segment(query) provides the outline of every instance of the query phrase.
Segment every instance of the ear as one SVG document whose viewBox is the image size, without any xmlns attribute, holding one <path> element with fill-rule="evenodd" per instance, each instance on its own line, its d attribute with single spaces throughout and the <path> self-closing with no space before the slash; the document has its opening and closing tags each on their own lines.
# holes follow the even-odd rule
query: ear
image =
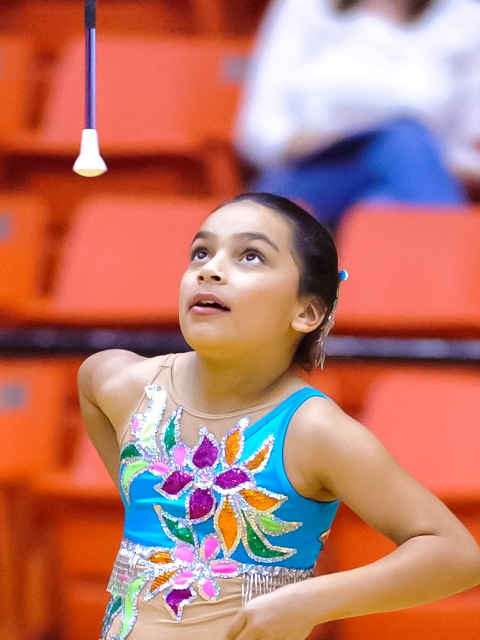
<svg viewBox="0 0 480 640">
<path fill-rule="evenodd" d="M 291 327 L 297 332 L 306 334 L 315 330 L 322 322 L 325 316 L 325 309 L 322 303 L 318 299 L 309 297 L 300 298 L 298 310 L 291 322 Z"/>
</svg>

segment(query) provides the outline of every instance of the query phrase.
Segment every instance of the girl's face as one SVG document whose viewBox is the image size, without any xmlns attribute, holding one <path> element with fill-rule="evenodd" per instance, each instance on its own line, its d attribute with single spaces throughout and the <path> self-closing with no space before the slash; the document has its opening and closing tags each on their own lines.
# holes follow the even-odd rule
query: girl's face
<svg viewBox="0 0 480 640">
<path fill-rule="evenodd" d="M 246 201 L 225 206 L 209 216 L 193 240 L 189 265 L 182 279 L 180 290 L 180 324 L 185 339 L 196 351 L 221 349 L 221 353 L 243 353 L 264 348 L 269 344 L 277 349 L 284 343 L 289 349 L 300 339 L 297 318 L 304 306 L 298 296 L 300 272 L 292 256 L 292 232 L 287 222 L 278 214 L 258 204 Z"/>
</svg>

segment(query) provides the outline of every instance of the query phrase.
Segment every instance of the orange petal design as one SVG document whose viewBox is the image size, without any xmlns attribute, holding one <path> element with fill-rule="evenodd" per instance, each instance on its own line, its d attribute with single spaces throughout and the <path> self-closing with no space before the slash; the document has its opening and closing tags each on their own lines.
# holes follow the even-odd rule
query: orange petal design
<svg viewBox="0 0 480 640">
<path fill-rule="evenodd" d="M 165 573 L 157 577 L 153 582 L 150 588 L 150 592 L 152 592 L 153 593 L 156 589 L 164 584 L 173 576 L 178 572 L 176 570 L 172 572 Z"/>
<path fill-rule="evenodd" d="M 228 465 L 231 466 L 237 458 L 240 448 L 240 429 L 237 428 L 227 437 L 225 445 L 225 458 Z"/>
<path fill-rule="evenodd" d="M 163 552 L 158 552 L 154 554 L 150 557 L 147 559 L 151 562 L 158 564 L 164 564 L 169 563 L 174 561 L 170 553 L 165 551 L 161 551 Z"/>
<path fill-rule="evenodd" d="M 254 470 L 258 468 L 262 464 L 270 450 L 271 446 L 270 444 L 267 444 L 261 448 L 258 452 L 245 466 L 250 470 Z"/>
<path fill-rule="evenodd" d="M 251 489 L 249 490 L 244 490 L 240 491 L 241 495 L 246 501 L 249 505 L 260 511 L 264 511 L 269 509 L 277 505 L 280 501 L 260 491 Z"/>
<path fill-rule="evenodd" d="M 221 510 L 218 516 L 218 526 L 224 541 L 227 550 L 230 550 L 236 541 L 238 534 L 238 525 L 236 517 L 228 496 L 226 496 L 223 503 Z"/>
</svg>

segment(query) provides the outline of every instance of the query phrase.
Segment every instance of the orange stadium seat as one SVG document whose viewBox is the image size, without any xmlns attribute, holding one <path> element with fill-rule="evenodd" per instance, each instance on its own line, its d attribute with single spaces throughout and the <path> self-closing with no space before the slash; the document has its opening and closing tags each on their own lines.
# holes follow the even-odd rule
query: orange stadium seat
<svg viewBox="0 0 480 640">
<path fill-rule="evenodd" d="M 357 207 L 347 213 L 339 228 L 337 240 L 341 266 L 349 271 L 351 277 L 342 286 L 335 331 L 345 333 L 408 336 L 476 337 L 480 336 L 480 250 L 480 212 L 473 208 L 399 207 L 377 207 Z"/>
<path fill-rule="evenodd" d="M 25 630 L 27 624 L 24 597 L 28 592 L 28 578 L 31 561 L 35 562 L 41 554 L 41 547 L 31 515 L 31 507 L 26 489 L 31 480 L 35 481 L 42 470 L 55 468 L 63 462 L 67 443 L 71 436 L 68 419 L 65 413 L 69 404 L 68 396 L 74 386 L 76 365 L 72 361 L 59 359 L 6 359 L 0 360 L 0 430 L 2 446 L 0 458 L 0 510 L 1 514 L 0 537 L 0 590 L 2 594 L 0 601 L 0 614 L 3 624 L 12 634 L 9 638 Z"/>
<path fill-rule="evenodd" d="M 0 33 L 0 103 L 2 107 L 0 111 L 0 146 L 4 138 L 13 130 L 27 126 L 33 99 L 33 95 L 31 91 L 34 56 L 34 50 L 31 40 L 24 35 L 12 35 Z"/>
<path fill-rule="evenodd" d="M 365 411 L 364 422 L 392 451 L 401 464 L 421 482 L 444 499 L 451 501 L 480 498 L 480 466 L 477 461 L 480 448 L 480 431 L 478 427 L 478 417 L 480 409 L 480 379 L 477 372 L 446 367 L 442 370 L 398 370 L 379 377 L 372 387 Z"/>
<path fill-rule="evenodd" d="M 0 194 L 0 313 L 3 320 L 10 307 L 20 301 L 27 299 L 41 291 L 46 285 L 48 260 L 50 252 L 48 229 L 49 218 L 46 206 L 42 199 L 28 194 Z"/>
<path fill-rule="evenodd" d="M 49 296 L 18 307 L 15 314 L 24 321 L 45 324 L 95 325 L 104 324 L 178 328 L 178 289 L 181 276 L 188 263 L 189 248 L 194 235 L 203 221 L 219 202 L 205 199 L 159 199 L 98 196 L 84 202 L 77 212 L 60 261 L 54 289 Z"/>
<path fill-rule="evenodd" d="M 70 467 L 63 472 L 43 474 L 31 489 L 36 504 L 41 504 L 41 520 L 53 547 L 51 573 L 43 588 L 53 590 L 57 605 L 46 628 L 52 633 L 60 633 L 61 640 L 82 640 L 99 637 L 103 616 L 108 600 L 106 589 L 109 577 L 122 535 L 123 507 L 120 498 L 97 453 L 84 431 L 75 458 Z"/>
<path fill-rule="evenodd" d="M 179 38 L 163 38 L 99 36 L 97 50 L 97 105 L 99 136 L 105 154 L 121 154 L 176 153 L 198 154 L 203 152 L 205 143 L 229 140 L 248 50 L 247 44 L 234 40 Z M 75 39 L 67 48 L 60 64 L 42 129 L 38 140 L 58 147 L 77 148 L 79 130 L 83 122 L 83 103 L 84 81 L 83 73 L 84 45 L 83 39 Z"/>
<path fill-rule="evenodd" d="M 177 34 L 211 36 L 240 35 L 253 35 L 257 29 L 263 11 L 269 0 L 244 0 L 240 3 L 232 3 L 227 0 L 155 0 L 138 0 L 134 3 L 124 0 L 105 0 L 97 7 L 97 28 L 100 33 L 152 34 Z M 17 0 L 9 9 L 5 27 L 9 32 L 27 35 L 33 38 L 37 52 L 42 56 L 51 57 L 57 56 L 68 38 L 83 33 L 83 3 L 72 0 Z"/>
<path fill-rule="evenodd" d="M 392 370 L 396 370 L 399 365 L 393 361 L 386 362 L 370 361 L 363 359 L 331 359 L 327 356 L 324 370 L 316 369 L 307 374 L 300 372 L 301 376 L 310 384 L 330 397 L 348 414 L 357 419 L 362 416 L 365 404 L 371 389 L 377 378 Z"/>
<path fill-rule="evenodd" d="M 215 194 L 221 197 L 235 195 L 242 185 L 231 139 L 231 130 L 239 96 L 249 47 L 247 43 L 238 40 L 120 36 L 102 34 L 98 37 L 97 54 L 97 127 L 103 157 L 112 170 L 96 181 L 89 181 L 73 174 L 71 168 L 78 151 L 81 132 L 84 124 L 84 42 L 82 38 L 74 39 L 66 48 L 54 75 L 44 114 L 38 129 L 31 131 L 14 131 L 8 141 L 11 157 L 29 186 L 53 192 L 59 190 L 66 199 L 63 206 L 75 196 L 78 200 L 94 187 L 102 186 L 103 191 L 125 189 L 126 184 L 150 174 L 149 188 L 169 193 Z M 162 172 L 169 178 L 162 181 Z M 53 171 L 54 161 L 58 170 Z"/>
<path fill-rule="evenodd" d="M 197 13 L 190 9 L 190 2 L 182 0 L 173 3 L 166 0 L 137 0 L 133 3 L 126 0 L 106 0 L 97 6 L 97 28 L 99 32 L 133 34 L 192 33 L 196 27 L 195 17 Z M 57 57 L 68 39 L 73 36 L 82 35 L 84 30 L 83 11 L 83 3 L 75 0 L 17 0 L 10 10 L 9 31 L 25 34 L 33 39 L 37 53 L 42 56 Z"/>
<path fill-rule="evenodd" d="M 403 467 L 441 498 L 464 523 L 480 543 L 480 516 L 478 509 L 480 494 L 480 467 L 478 463 L 480 440 L 477 417 L 480 409 L 480 381 L 476 373 L 448 367 L 444 370 L 422 369 L 387 372 L 373 383 L 362 421 L 377 435 Z M 393 640 L 400 640 L 408 636 L 424 640 L 448 640 L 454 633 L 464 640 L 474 640 L 480 636 L 480 588 L 433 604 L 410 610 L 341 621 L 341 640 L 379 640 L 387 635 Z M 371 562 L 393 550 L 395 545 L 370 528 L 343 505 L 332 529 L 331 543 L 335 546 L 334 564 L 337 570 L 345 570 Z"/>
</svg>

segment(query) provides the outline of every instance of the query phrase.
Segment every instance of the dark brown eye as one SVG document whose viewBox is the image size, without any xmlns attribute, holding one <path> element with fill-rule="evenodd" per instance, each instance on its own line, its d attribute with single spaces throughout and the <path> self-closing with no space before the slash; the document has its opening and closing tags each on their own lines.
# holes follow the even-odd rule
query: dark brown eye
<svg viewBox="0 0 480 640">
<path fill-rule="evenodd" d="M 264 262 L 264 259 L 262 255 L 256 250 L 250 249 L 246 251 L 245 251 L 242 257 L 246 262 L 251 262 L 249 263 L 258 262 Z"/>
<path fill-rule="evenodd" d="M 190 256 L 190 260 L 193 261 L 201 261 L 205 260 L 208 256 L 208 253 L 206 249 L 202 248 L 196 248 L 191 250 Z"/>
</svg>

